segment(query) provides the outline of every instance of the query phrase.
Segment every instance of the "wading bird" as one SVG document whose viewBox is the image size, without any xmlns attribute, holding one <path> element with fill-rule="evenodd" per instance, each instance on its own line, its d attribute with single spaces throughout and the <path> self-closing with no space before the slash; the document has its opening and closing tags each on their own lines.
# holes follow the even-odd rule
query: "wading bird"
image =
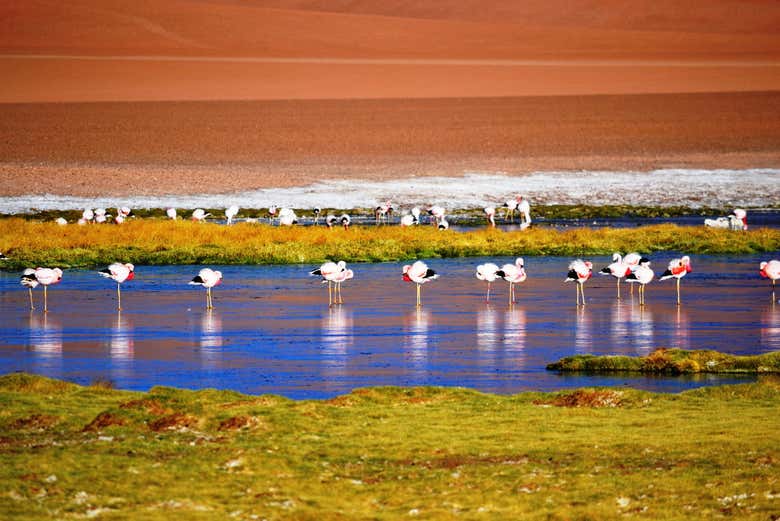
<svg viewBox="0 0 780 521">
<path fill-rule="evenodd" d="M 222 281 L 222 274 L 220 271 L 216 271 L 209 268 L 204 268 L 199 271 L 198 275 L 191 280 L 188 284 L 195 285 L 200 285 L 206 288 L 207 309 L 213 309 L 212 291 L 211 290 L 214 286 L 219 285 Z"/>
<path fill-rule="evenodd" d="M 27 269 L 22 276 L 22 279 L 21 283 L 30 289 L 34 288 L 38 284 L 42 285 L 44 289 L 44 312 L 48 312 L 47 299 L 47 286 L 59 283 L 62 279 L 63 271 L 58 268 L 40 268 L 40 267 L 33 270 Z M 30 279 L 31 279 L 38 283 L 33 285 Z M 27 283 L 24 279 L 28 279 Z M 32 300 L 32 294 L 30 293 L 31 298 Z"/>
<path fill-rule="evenodd" d="M 760 263 L 760 274 L 762 277 L 770 279 L 772 283 L 772 300 L 774 303 L 775 293 L 775 288 L 776 282 L 780 277 L 780 260 L 770 260 L 769 262 L 765 261 Z"/>
<path fill-rule="evenodd" d="M 201 222 L 203 222 L 206 218 L 210 216 L 211 214 L 200 208 L 193 210 L 191 217 L 192 221 Z"/>
<path fill-rule="evenodd" d="M 172 220 L 176 220 L 177 218 L 177 212 L 176 208 L 171 207 L 166 209 L 166 214 L 168 218 Z"/>
<path fill-rule="evenodd" d="M 488 223 L 491 227 L 495 227 L 496 226 L 495 217 L 496 211 L 495 207 L 487 207 L 483 209 Z"/>
<path fill-rule="evenodd" d="M 313 210 L 314 217 L 313 222 L 314 226 L 318 225 L 318 221 L 321 213 L 321 209 L 319 207 L 315 207 Z"/>
<path fill-rule="evenodd" d="M 375 222 L 378 226 L 383 220 L 386 223 L 389 216 L 392 216 L 393 209 L 390 201 L 386 201 L 375 208 Z"/>
<path fill-rule="evenodd" d="M 406 214 L 401 217 L 400 222 L 400 226 L 405 227 L 414 226 L 412 225 L 416 224 L 414 216 L 411 214 Z"/>
<path fill-rule="evenodd" d="M 585 306 L 584 288 L 584 284 L 592 275 L 592 263 L 589 261 L 585 261 L 578 259 L 571 262 L 568 267 L 568 273 L 565 282 L 574 281 L 577 283 L 577 306 L 580 306 L 580 294 L 582 297 L 582 305 Z"/>
<path fill-rule="evenodd" d="M 345 269 L 336 275 L 333 280 L 335 286 L 334 293 L 334 298 L 336 303 L 340 304 L 344 303 L 341 291 L 341 284 L 347 280 L 353 279 L 354 275 L 353 270 L 349 269 Z"/>
<path fill-rule="evenodd" d="M 531 225 L 530 205 L 527 199 L 522 196 L 517 196 L 518 207 L 518 211 L 521 215 L 522 223 L 521 228 L 524 229 Z"/>
<path fill-rule="evenodd" d="M 282 208 L 279 212 L 279 226 L 291 226 L 298 223 L 298 219 L 296 214 L 293 209 L 289 208 Z"/>
<path fill-rule="evenodd" d="M 506 208 L 505 215 L 505 220 L 508 218 L 512 223 L 514 214 L 514 213 L 518 206 L 517 199 L 513 200 L 507 200 L 503 205 L 504 208 Z"/>
<path fill-rule="evenodd" d="M 499 267 L 493 263 L 486 263 L 477 266 L 475 275 L 478 280 L 486 281 L 487 285 L 486 302 L 489 302 L 491 285 L 498 277 Z"/>
<path fill-rule="evenodd" d="M 638 266 L 634 267 L 626 277 L 627 282 L 632 283 L 638 283 L 640 284 L 638 292 L 639 296 L 639 302 L 640 306 L 645 306 L 645 293 L 646 285 L 652 281 L 654 277 L 654 273 L 650 267 L 650 261 L 646 258 L 642 258 Z"/>
<path fill-rule="evenodd" d="M 332 285 L 335 281 L 337 276 L 342 272 L 346 270 L 346 264 L 343 260 L 336 263 L 332 262 L 327 262 L 323 264 L 318 268 L 309 272 L 310 276 L 320 276 L 323 283 L 327 283 L 328 287 L 328 294 L 329 306 L 333 305 Z"/>
<path fill-rule="evenodd" d="M 663 281 L 670 278 L 676 278 L 677 305 L 681 305 L 680 290 L 680 279 L 692 270 L 689 256 L 683 256 L 682 258 L 674 259 L 669 262 L 667 270 L 662 274 L 659 280 Z"/>
<path fill-rule="evenodd" d="M 95 223 L 101 224 L 105 224 L 107 222 L 107 218 L 110 218 L 110 215 L 107 216 L 105 208 L 99 208 L 94 211 L 95 219 L 94 217 Z"/>
<path fill-rule="evenodd" d="M 61 226 L 64 226 L 68 224 L 67 220 L 62 217 L 58 217 L 55 221 L 55 223 Z"/>
<path fill-rule="evenodd" d="M 600 271 L 601 274 L 610 275 L 617 279 L 617 299 L 621 300 L 620 287 L 620 283 L 621 279 L 627 276 L 631 273 L 631 268 L 624 260 L 620 253 L 615 252 L 612 257 L 613 262 L 601 270 Z"/>
<path fill-rule="evenodd" d="M 227 221 L 226 225 L 231 225 L 234 217 L 238 214 L 239 210 L 239 207 L 235 205 L 232 205 L 225 210 L 225 216 Z"/>
<path fill-rule="evenodd" d="M 433 206 L 428 209 L 428 214 L 434 218 L 430 220 L 432 225 L 437 225 L 440 220 L 444 219 L 445 215 L 445 209 L 440 206 Z"/>
<path fill-rule="evenodd" d="M 101 276 L 111 279 L 117 283 L 117 309 L 121 311 L 121 294 L 120 287 L 121 283 L 134 279 L 134 265 L 130 263 L 113 263 L 105 269 L 98 272 Z"/>
<path fill-rule="evenodd" d="M 338 218 L 334 215 L 332 214 L 328 214 L 325 219 L 325 224 L 326 222 L 327 227 L 332 229 L 334 225 L 338 222 Z"/>
<path fill-rule="evenodd" d="M 36 288 L 39 284 L 35 276 L 35 269 L 31 268 L 28 268 L 23 271 L 23 273 L 21 277 L 20 284 L 28 288 L 29 297 L 30 305 L 30 310 L 35 310 L 34 305 L 33 298 L 32 289 Z"/>
<path fill-rule="evenodd" d="M 506 264 L 496 273 L 501 277 L 508 282 L 510 286 L 509 297 L 509 304 L 511 305 L 516 302 L 515 295 L 514 285 L 526 281 L 527 275 L 524 269 L 524 262 L 523 258 L 517 258 L 514 264 Z"/>
<path fill-rule="evenodd" d="M 449 227 L 449 222 L 444 218 L 443 218 L 438 221 L 438 230 L 441 231 L 447 230 Z"/>
<path fill-rule="evenodd" d="M 347 230 L 351 224 L 351 219 L 349 215 L 345 213 L 344 214 L 343 213 L 339 219 L 339 220 L 344 229 Z"/>
<path fill-rule="evenodd" d="M 416 284 L 417 297 L 416 302 L 416 306 L 418 307 L 422 306 L 421 299 L 421 285 L 428 282 L 428 281 L 437 279 L 440 276 L 433 270 L 428 268 L 428 267 L 423 261 L 417 261 L 411 265 L 406 265 L 402 267 L 403 281 L 412 282 Z"/>
<path fill-rule="evenodd" d="M 0 251 L 0 260 L 4 260 L 8 259 L 8 257 L 2 253 Z"/>
</svg>

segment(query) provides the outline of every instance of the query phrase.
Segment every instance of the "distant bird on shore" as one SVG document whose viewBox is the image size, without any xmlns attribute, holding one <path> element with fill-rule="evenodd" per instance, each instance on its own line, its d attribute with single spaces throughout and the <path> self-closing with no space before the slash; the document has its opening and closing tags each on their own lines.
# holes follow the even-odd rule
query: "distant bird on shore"
<svg viewBox="0 0 780 521">
<path fill-rule="evenodd" d="M 206 289 L 207 309 L 213 309 L 212 288 L 218 285 L 222 282 L 222 274 L 220 271 L 216 271 L 209 268 L 204 268 L 199 271 L 198 275 L 191 280 L 188 284 L 195 285 L 200 285 Z"/>
<path fill-rule="evenodd" d="M 109 278 L 117 283 L 117 309 L 121 311 L 121 294 L 120 287 L 121 283 L 134 279 L 134 265 L 130 263 L 117 263 L 119 262 L 110 264 L 106 269 L 97 272 L 104 277 Z"/>
<path fill-rule="evenodd" d="M 446 211 L 443 207 L 439 206 L 433 206 L 428 209 L 428 214 L 433 217 L 430 224 L 438 225 L 439 221 L 445 218 Z"/>
<path fill-rule="evenodd" d="M 506 200 L 502 207 L 506 208 L 505 213 L 505 220 L 509 219 L 510 222 L 513 222 L 514 213 L 518 206 L 518 202 L 516 199 Z"/>
<path fill-rule="evenodd" d="M 406 214 L 401 217 L 400 222 L 400 226 L 403 227 L 407 227 L 412 226 L 417 223 L 415 223 L 415 219 L 413 215 L 411 214 Z"/>
<path fill-rule="evenodd" d="M 491 285 L 498 277 L 499 267 L 493 263 L 486 263 L 477 266 L 475 275 L 478 280 L 486 281 L 487 285 L 486 302 L 489 302 Z"/>
<path fill-rule="evenodd" d="M 582 305 L 585 306 L 584 288 L 584 284 L 592 275 L 592 263 L 589 261 L 585 261 L 578 259 L 571 262 L 568 267 L 567 277 L 564 282 L 575 281 L 577 290 L 577 306 L 580 306 L 580 294 L 582 297 Z"/>
<path fill-rule="evenodd" d="M 421 285 L 438 278 L 439 276 L 435 271 L 431 269 L 422 261 L 417 261 L 411 265 L 406 265 L 402 267 L 403 281 L 412 282 L 416 284 L 417 297 L 416 302 L 416 306 L 418 307 L 422 306 L 421 299 Z"/>
<path fill-rule="evenodd" d="M 95 218 L 94 216 L 95 223 L 102 224 L 106 223 L 107 219 L 107 217 L 110 218 L 110 216 L 107 216 L 105 208 L 99 208 L 94 211 Z"/>
<path fill-rule="evenodd" d="M 68 224 L 67 220 L 66 219 L 62 217 L 58 217 L 55 221 L 55 223 L 61 226 L 64 226 Z"/>
<path fill-rule="evenodd" d="M 780 260 L 772 260 L 768 261 L 760 262 L 760 274 L 763 278 L 767 278 L 771 280 L 772 284 L 772 300 L 774 303 L 775 288 L 776 282 L 780 277 Z"/>
<path fill-rule="evenodd" d="M 501 277 L 509 283 L 509 304 L 511 305 L 516 302 L 514 285 L 524 282 L 527 278 L 527 275 L 524 269 L 524 258 L 517 258 L 514 264 L 505 264 L 496 274 Z"/>
<path fill-rule="evenodd" d="M 0 253 L 0 260 L 5 260 L 9 258 L 1 252 Z"/>
<path fill-rule="evenodd" d="M 340 216 L 339 220 L 344 229 L 346 230 L 350 227 L 351 223 L 351 219 L 349 215 L 345 213 Z"/>
<path fill-rule="evenodd" d="M 319 218 L 321 213 L 321 209 L 319 207 L 315 207 L 313 210 L 314 217 L 313 222 L 314 226 L 318 225 Z"/>
<path fill-rule="evenodd" d="M 617 287 L 617 299 L 621 300 L 620 287 L 620 280 L 631 273 L 631 268 L 624 260 L 620 253 L 616 252 L 612 257 L 613 262 L 601 270 L 599 273 L 615 277 L 617 281 L 616 285 Z"/>
<path fill-rule="evenodd" d="M 166 214 L 168 218 L 172 220 L 176 220 L 177 218 L 177 212 L 176 208 L 171 207 L 166 209 Z"/>
<path fill-rule="evenodd" d="M 290 208 L 282 208 L 279 212 L 279 226 L 291 226 L 298 223 L 298 219 L 296 213 Z"/>
<path fill-rule="evenodd" d="M 388 217 L 392 216 L 393 209 L 390 201 L 385 201 L 375 208 L 375 222 L 377 225 L 382 223 L 382 221 L 387 222 Z"/>
<path fill-rule="evenodd" d="M 231 225 L 233 220 L 238 213 L 239 211 L 239 207 L 235 205 L 232 205 L 226 209 L 225 212 L 225 216 L 227 221 L 227 225 Z"/>
<path fill-rule="evenodd" d="M 437 226 L 437 227 L 439 231 L 444 231 L 449 229 L 449 222 L 445 219 L 447 218 L 443 218 L 438 221 Z"/>
<path fill-rule="evenodd" d="M 28 288 L 30 305 L 30 310 L 35 310 L 34 305 L 33 298 L 32 289 L 36 288 L 39 284 L 35 276 L 35 269 L 31 268 L 28 268 L 24 270 L 20 280 L 20 284 Z"/>
<path fill-rule="evenodd" d="M 669 262 L 667 270 L 662 274 L 659 280 L 663 281 L 670 278 L 676 278 L 677 306 L 681 305 L 680 288 L 680 279 L 692 270 L 689 256 L 683 256 L 682 258 L 674 259 Z"/>
<path fill-rule="evenodd" d="M 531 225 L 530 205 L 527 199 L 522 196 L 517 197 L 518 208 L 517 208 L 522 220 L 521 229 L 525 229 Z"/>
<path fill-rule="evenodd" d="M 743 231 L 748 229 L 746 214 L 745 209 L 735 209 L 732 213 L 727 216 L 713 219 L 705 219 L 704 222 L 705 226 L 715 228 L 728 229 L 734 231 Z"/>
<path fill-rule="evenodd" d="M 207 217 L 211 216 L 211 214 L 206 212 L 204 209 L 198 208 L 193 211 L 191 216 L 191 220 L 197 222 L 203 222 L 206 218 Z"/>
<path fill-rule="evenodd" d="M 62 279 L 63 271 L 58 268 L 40 268 L 33 269 L 27 269 L 23 272 L 21 284 L 27 287 L 31 290 L 39 284 L 43 286 L 44 290 L 44 312 L 48 312 L 47 297 L 47 286 L 59 283 Z M 31 306 L 32 310 L 32 294 L 30 290 Z"/>
<path fill-rule="evenodd" d="M 495 207 L 487 207 L 483 209 L 488 223 L 491 227 L 495 227 L 496 226 L 495 217 L 496 211 Z"/>
<path fill-rule="evenodd" d="M 318 268 L 309 272 L 310 276 L 320 276 L 323 283 L 327 283 L 328 287 L 328 296 L 329 306 L 333 305 L 332 284 L 336 282 L 337 277 L 343 272 L 346 271 L 346 265 L 345 261 L 331 262 L 330 261 L 323 264 Z"/>
<path fill-rule="evenodd" d="M 645 293 L 646 285 L 652 281 L 654 277 L 654 273 L 650 267 L 650 261 L 646 258 L 642 258 L 638 266 L 634 267 L 626 277 L 627 282 L 632 283 L 638 283 L 640 284 L 638 292 L 639 294 L 639 302 L 640 306 L 645 306 Z"/>
<path fill-rule="evenodd" d="M 91 222 L 94 219 L 95 215 L 94 211 L 90 209 L 86 209 L 82 211 L 82 216 L 80 222 L 81 225 L 81 220 L 85 223 Z"/>
<path fill-rule="evenodd" d="M 325 219 L 326 226 L 329 228 L 333 228 L 334 224 L 335 226 L 338 221 L 338 219 L 335 215 L 331 214 L 328 214 Z"/>
<path fill-rule="evenodd" d="M 276 205 L 272 205 L 268 207 L 268 213 L 269 223 L 272 223 L 274 218 L 276 217 L 278 210 L 277 206 Z"/>
</svg>

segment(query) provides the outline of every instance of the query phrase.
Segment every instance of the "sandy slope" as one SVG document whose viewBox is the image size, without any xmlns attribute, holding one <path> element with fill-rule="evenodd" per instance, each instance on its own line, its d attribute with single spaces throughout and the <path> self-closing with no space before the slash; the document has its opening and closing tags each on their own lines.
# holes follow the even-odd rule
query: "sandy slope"
<svg viewBox="0 0 780 521">
<path fill-rule="evenodd" d="M 779 167 L 780 3 L 770 0 L 661 1 L 530 0 L 522 2 L 463 0 L 456 2 L 393 0 L 77 0 L 31 0 L 0 4 L 0 194 L 41 193 L 158 193 L 177 190 L 218 191 L 299 184 L 316 177 L 378 178 L 408 174 L 459 174 L 466 170 L 607 169 L 684 166 Z"/>
</svg>

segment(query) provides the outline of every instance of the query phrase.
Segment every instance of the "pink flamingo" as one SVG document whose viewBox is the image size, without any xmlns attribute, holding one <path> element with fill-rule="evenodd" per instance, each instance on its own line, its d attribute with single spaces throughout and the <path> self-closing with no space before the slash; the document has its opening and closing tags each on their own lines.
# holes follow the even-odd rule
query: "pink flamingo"
<svg viewBox="0 0 780 521">
<path fill-rule="evenodd" d="M 772 282 L 772 300 L 774 303 L 775 293 L 775 285 L 777 280 L 780 279 L 780 260 L 770 260 L 769 262 L 765 261 L 760 263 L 760 275 L 764 278 L 769 278 Z"/>
<path fill-rule="evenodd" d="M 331 262 L 327 262 L 323 264 L 318 268 L 309 272 L 310 276 L 320 276 L 323 283 L 327 282 L 328 288 L 329 306 L 333 306 L 333 301 L 332 288 L 331 284 L 335 282 L 340 273 L 344 272 L 346 269 L 346 264 L 343 260 L 337 263 Z"/>
<path fill-rule="evenodd" d="M 667 270 L 662 274 L 659 280 L 663 281 L 669 278 L 676 278 L 677 306 L 681 305 L 680 290 L 680 279 L 692 270 L 689 256 L 683 256 L 682 258 L 674 259 L 669 262 Z"/>
<path fill-rule="evenodd" d="M 195 285 L 200 285 L 207 290 L 206 298 L 207 300 L 207 309 L 213 309 L 212 288 L 218 285 L 222 282 L 222 274 L 220 271 L 216 271 L 209 268 L 204 268 L 199 271 L 198 275 L 191 280 L 188 284 Z"/>
<path fill-rule="evenodd" d="M 47 301 L 47 286 L 59 283 L 62 279 L 63 271 L 58 268 L 44 268 L 38 267 L 30 273 L 29 269 L 24 272 L 21 283 L 26 286 L 31 290 L 33 288 L 38 284 L 42 285 L 44 288 L 44 312 L 48 312 Z M 36 285 L 31 284 L 33 280 L 38 283 Z M 31 298 L 31 309 L 32 307 L 32 296 L 30 292 Z M 29 282 L 24 282 L 26 278 Z"/>
<path fill-rule="evenodd" d="M 403 279 L 404 281 L 416 283 L 417 289 L 417 301 L 416 306 L 421 308 L 421 285 L 428 282 L 428 281 L 437 279 L 440 276 L 433 270 L 428 268 L 428 267 L 423 261 L 417 261 L 411 265 L 406 265 L 402 267 Z"/>
<path fill-rule="evenodd" d="M 100 271 L 99 274 L 104 277 L 114 280 L 117 284 L 117 299 L 118 305 L 117 309 L 121 311 L 121 294 L 120 287 L 121 283 L 134 279 L 134 265 L 130 263 L 113 263 L 105 269 Z"/>
<path fill-rule="evenodd" d="M 584 284 L 592 275 L 592 263 L 589 261 L 585 261 L 578 259 L 569 263 L 567 277 L 564 282 L 575 281 L 577 284 L 577 306 L 580 306 L 580 293 L 582 296 L 582 305 L 585 306 L 584 288 Z"/>
<path fill-rule="evenodd" d="M 640 284 L 638 292 L 639 294 L 639 303 L 641 307 L 645 305 L 645 286 L 652 281 L 654 277 L 654 273 L 650 267 L 650 261 L 646 258 L 642 258 L 638 266 L 637 266 L 626 276 L 626 280 L 631 283 L 635 282 Z"/>
<path fill-rule="evenodd" d="M 510 306 L 516 301 L 515 294 L 514 285 L 526 281 L 527 275 L 524 269 L 524 262 L 523 258 L 517 258 L 514 264 L 505 264 L 497 273 L 497 275 L 503 278 L 510 284 L 509 301 Z"/>
</svg>

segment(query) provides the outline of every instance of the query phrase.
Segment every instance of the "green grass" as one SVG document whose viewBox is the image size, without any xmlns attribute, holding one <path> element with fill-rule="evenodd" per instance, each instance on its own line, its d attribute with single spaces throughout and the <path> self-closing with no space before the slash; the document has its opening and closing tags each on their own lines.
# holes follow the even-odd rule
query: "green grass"
<svg viewBox="0 0 780 521">
<path fill-rule="evenodd" d="M 665 250 L 674 250 L 694 254 L 718 253 L 725 254 L 772 252 L 780 250 L 780 230 L 761 228 L 739 233 L 713 229 L 660 225 L 623 229 L 597 229 L 581 228 L 562 231 L 539 227 L 520 232 L 505 232 L 494 228 L 464 233 L 440 232 L 429 225 L 403 229 L 397 226 L 369 227 L 354 227 L 350 230 L 307 227 L 284 228 L 244 223 L 228 227 L 182 221 L 133 220 L 121 226 L 101 225 L 59 227 L 52 223 L 38 223 L 16 218 L 0 220 L 0 250 L 11 258 L 2 262 L 2 268 L 18 270 L 29 266 L 94 267 L 119 260 L 141 265 L 186 264 L 268 264 L 317 263 L 332 259 L 359 262 L 391 261 L 438 257 L 544 255 L 586 256 L 631 251 L 646 253 Z"/>
<path fill-rule="evenodd" d="M 770 373 L 780 373 L 780 351 L 751 356 L 737 356 L 710 350 L 700 350 L 690 351 L 678 349 L 659 349 L 644 357 L 580 355 L 568 357 L 547 365 L 547 370 L 595 372 L 630 372 L 676 374 L 697 373 L 740 373 L 747 374 Z"/>
<path fill-rule="evenodd" d="M 756 384 L 707 388 L 675 395 L 656 394 L 628 389 L 585 389 L 574 392 L 496 396 L 458 388 L 370 388 L 326 401 L 294 401 L 275 396 L 249 396 L 227 391 L 206 390 L 197 392 L 157 387 L 146 394 L 72 385 L 23 374 L 0 376 L 0 518 L 10 520 L 85 518 L 162 520 L 173 519 L 532 519 L 708 519 L 719 517 L 768 520 L 780 511 L 780 482 L 776 468 L 780 459 L 780 384 L 768 377 Z"/>
</svg>

